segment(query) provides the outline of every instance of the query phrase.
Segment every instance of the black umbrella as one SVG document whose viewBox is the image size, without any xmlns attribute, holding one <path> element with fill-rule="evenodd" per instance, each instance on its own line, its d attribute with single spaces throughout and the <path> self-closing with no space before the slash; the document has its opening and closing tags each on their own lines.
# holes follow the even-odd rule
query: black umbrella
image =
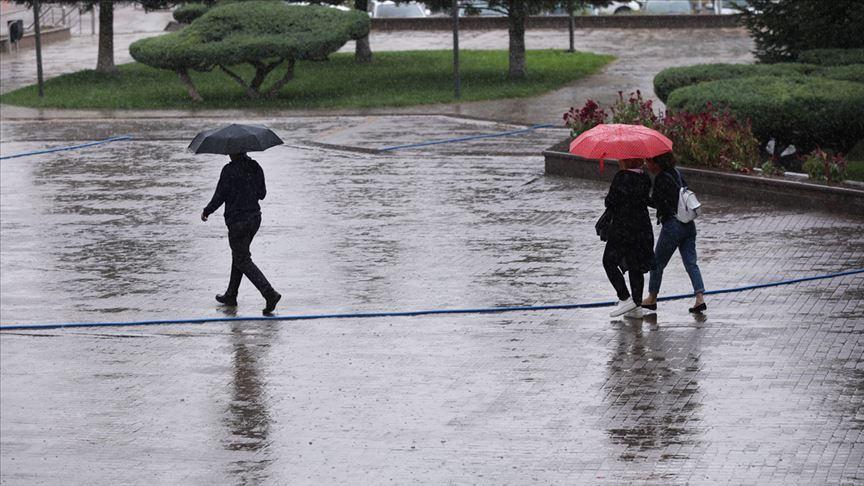
<svg viewBox="0 0 864 486">
<path fill-rule="evenodd" d="M 188 150 L 197 154 L 206 153 L 231 155 L 229 154 L 263 151 L 273 146 L 283 144 L 282 140 L 271 130 L 261 125 L 232 124 L 221 128 L 204 131 L 198 134 L 189 145 Z"/>
</svg>

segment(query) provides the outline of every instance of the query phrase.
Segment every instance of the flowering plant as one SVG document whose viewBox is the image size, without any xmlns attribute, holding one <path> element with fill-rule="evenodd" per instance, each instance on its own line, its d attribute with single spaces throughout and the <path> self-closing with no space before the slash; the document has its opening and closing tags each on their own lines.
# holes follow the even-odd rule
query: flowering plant
<svg viewBox="0 0 864 486">
<path fill-rule="evenodd" d="M 698 113 L 681 112 L 673 113 L 667 112 L 661 123 L 657 128 L 673 141 L 675 154 L 684 164 L 713 168 L 729 169 L 749 173 L 758 159 L 758 142 L 753 134 L 749 120 L 744 122 L 739 121 L 727 111 L 721 111 L 709 104 L 704 112 Z"/>
<path fill-rule="evenodd" d="M 571 108 L 568 112 L 563 115 L 564 123 L 571 131 L 571 136 L 575 137 L 584 132 L 600 124 L 604 123 L 608 115 L 595 101 L 589 99 L 581 109 Z"/>
<path fill-rule="evenodd" d="M 619 100 L 611 107 L 612 115 L 612 123 L 642 125 L 655 130 L 660 118 L 655 113 L 653 107 L 653 100 L 645 100 L 642 98 L 641 91 L 638 90 L 634 93 L 630 93 L 629 98 L 625 100 L 622 91 L 618 91 Z"/>
<path fill-rule="evenodd" d="M 571 131 L 571 136 L 575 137 L 611 118 L 612 123 L 634 124 L 641 125 L 658 130 L 673 141 L 675 156 L 686 165 L 732 170 L 747 173 L 751 172 L 759 157 L 758 142 L 752 132 L 750 121 L 739 122 L 731 113 L 717 109 L 709 103 L 704 111 L 699 113 L 679 112 L 668 112 L 659 115 L 654 112 L 652 100 L 644 100 L 638 89 L 625 99 L 622 91 L 618 92 L 618 101 L 610 108 L 611 116 L 593 100 L 588 100 L 581 109 L 573 108 L 563 115 L 564 123 Z"/>
<path fill-rule="evenodd" d="M 841 182 L 846 178 L 847 162 L 840 154 L 831 154 L 820 149 L 817 149 L 805 156 L 803 168 L 812 180 L 834 182 Z"/>
</svg>

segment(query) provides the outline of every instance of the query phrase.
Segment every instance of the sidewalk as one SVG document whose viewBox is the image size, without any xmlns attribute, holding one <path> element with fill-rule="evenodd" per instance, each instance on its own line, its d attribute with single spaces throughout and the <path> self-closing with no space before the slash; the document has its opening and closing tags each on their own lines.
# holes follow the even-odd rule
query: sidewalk
<svg viewBox="0 0 864 486">
<path fill-rule="evenodd" d="M 858 484 L 864 476 L 864 389 L 864 275 L 709 297 L 706 320 L 687 315 L 688 300 L 662 304 L 656 321 L 609 320 L 606 309 L 503 314 L 65 330 L 0 334 L 0 470 L 8 483 L 127 484 L 407 484 Z M 278 131 L 287 144 L 256 155 L 269 178 L 263 225 L 252 250 L 255 259 L 284 295 L 279 314 L 473 307 L 604 301 L 614 297 L 600 265 L 602 247 L 592 229 L 607 188 L 603 183 L 543 176 L 540 155 L 519 155 L 561 136 L 562 130 L 540 130 L 519 136 L 375 155 L 335 147 L 349 143 L 368 148 L 505 130 L 507 125 L 444 116 L 254 118 Z M 3 154 L 102 138 L 106 133 L 132 131 L 137 139 L 92 149 L 8 160 L 0 164 L 0 306 L 3 322 L 93 321 L 225 315 L 212 299 L 224 286 L 229 266 L 225 229 L 218 217 L 205 224 L 197 219 L 214 186 L 223 160 L 183 152 L 193 133 L 222 119 L 4 121 Z M 859 219 L 705 197 L 699 228 L 700 263 L 708 288 L 716 289 L 864 267 L 864 222 Z M 689 291 L 681 263 L 673 259 L 664 279 L 664 295 Z M 259 315 L 262 302 L 247 282 L 242 285 L 238 316 Z"/>
</svg>

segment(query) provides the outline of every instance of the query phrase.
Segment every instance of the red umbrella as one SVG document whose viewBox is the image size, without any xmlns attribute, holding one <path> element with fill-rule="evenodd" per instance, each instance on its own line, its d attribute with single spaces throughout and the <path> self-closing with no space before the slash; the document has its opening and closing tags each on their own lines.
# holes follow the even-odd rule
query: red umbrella
<svg viewBox="0 0 864 486">
<path fill-rule="evenodd" d="M 615 124 L 601 124 L 582 133 L 570 143 L 570 153 L 587 159 L 600 159 L 602 172 L 603 168 L 603 159 L 619 159 L 650 158 L 672 151 L 673 142 L 667 137 L 655 130 L 639 125 Z"/>
</svg>

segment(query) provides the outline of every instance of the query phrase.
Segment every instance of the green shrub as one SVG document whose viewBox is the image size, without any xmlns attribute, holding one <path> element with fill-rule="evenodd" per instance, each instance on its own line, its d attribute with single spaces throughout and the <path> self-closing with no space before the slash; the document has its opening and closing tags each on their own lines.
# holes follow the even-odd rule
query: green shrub
<svg viewBox="0 0 864 486">
<path fill-rule="evenodd" d="M 842 156 L 834 154 L 830 154 L 818 148 L 811 153 L 806 155 L 803 164 L 803 170 L 807 173 L 811 180 L 819 181 L 840 182 L 846 179 L 847 165 L 846 161 Z"/>
<path fill-rule="evenodd" d="M 814 49 L 801 52 L 797 58 L 798 62 L 830 66 L 840 66 L 854 64 L 864 64 L 864 49 Z"/>
<path fill-rule="evenodd" d="M 187 4 L 183 4 L 177 7 L 173 12 L 173 18 L 178 22 L 185 24 L 191 24 L 191 22 L 200 17 L 210 8 L 210 6 L 202 3 L 189 3 Z"/>
<path fill-rule="evenodd" d="M 864 137 L 864 84 L 823 78 L 822 77 L 756 77 L 713 81 L 676 89 L 670 96 L 667 104 L 670 110 L 701 112 L 710 103 L 728 109 L 739 118 L 751 120 L 754 134 L 764 143 L 772 137 L 782 144 L 793 144 L 801 151 L 805 152 L 817 147 L 829 147 L 844 152 Z"/>
<path fill-rule="evenodd" d="M 759 76 L 792 76 L 805 75 L 820 71 L 822 67 L 814 65 L 797 63 L 781 63 L 777 64 L 706 64 L 668 68 L 663 70 L 654 77 L 654 90 L 659 99 L 665 103 L 672 92 L 679 88 L 709 81 Z"/>
<path fill-rule="evenodd" d="M 324 60 L 348 41 L 368 35 L 370 21 L 366 14 L 357 10 L 345 11 L 319 6 L 295 6 L 272 0 L 224 3 L 212 8 L 181 31 L 137 41 L 130 46 L 130 53 L 135 60 L 153 67 L 176 71 L 194 100 L 202 100 L 188 73 L 189 70 L 208 71 L 217 67 L 242 86 L 250 98 L 275 95 L 293 76 L 293 67 L 297 60 Z M 287 62 L 288 69 L 283 78 L 274 82 L 266 91 L 261 86 L 272 71 Z M 248 82 L 231 68 L 243 64 L 251 64 L 255 69 L 255 76 Z"/>
<path fill-rule="evenodd" d="M 864 83 L 864 64 L 851 64 L 853 65 L 835 66 L 827 67 L 819 73 L 819 76 L 831 79 L 839 80 L 852 81 L 860 83 Z"/>
</svg>

